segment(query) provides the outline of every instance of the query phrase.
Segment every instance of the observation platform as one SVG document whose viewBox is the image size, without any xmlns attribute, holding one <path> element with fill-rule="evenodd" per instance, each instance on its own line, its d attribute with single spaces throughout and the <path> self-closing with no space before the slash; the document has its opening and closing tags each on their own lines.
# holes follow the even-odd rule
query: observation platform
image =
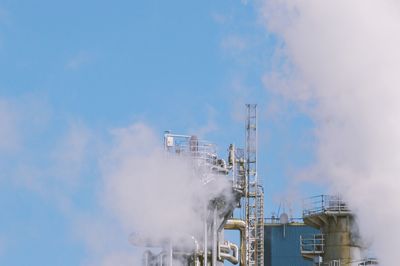
<svg viewBox="0 0 400 266">
<path fill-rule="evenodd" d="M 345 202 L 340 196 L 325 195 L 313 196 L 315 197 L 308 198 L 303 201 L 303 217 L 304 223 L 313 227 L 319 229 L 329 224 L 329 218 L 333 217 L 336 221 L 338 217 L 352 216 L 352 213 L 348 206 Z"/>
</svg>

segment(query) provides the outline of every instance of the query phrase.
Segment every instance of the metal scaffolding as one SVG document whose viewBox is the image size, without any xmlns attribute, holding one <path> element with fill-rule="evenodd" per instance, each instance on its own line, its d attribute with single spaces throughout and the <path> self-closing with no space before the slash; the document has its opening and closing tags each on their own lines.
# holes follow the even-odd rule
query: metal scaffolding
<svg viewBox="0 0 400 266">
<path fill-rule="evenodd" d="M 246 233 L 246 265 L 251 266 L 264 266 L 264 260 L 264 195 L 261 181 L 257 175 L 257 113 L 256 104 L 246 104 L 247 111 L 246 130 L 246 180 L 245 203 Z"/>
</svg>

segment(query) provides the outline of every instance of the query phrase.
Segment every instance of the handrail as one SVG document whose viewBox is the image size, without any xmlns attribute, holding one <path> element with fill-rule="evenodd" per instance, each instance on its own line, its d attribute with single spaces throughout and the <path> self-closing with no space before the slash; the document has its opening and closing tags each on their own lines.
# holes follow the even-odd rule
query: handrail
<svg viewBox="0 0 400 266">
<path fill-rule="evenodd" d="M 324 252 L 325 239 L 323 234 L 314 234 L 312 235 L 301 235 L 300 238 L 300 250 L 302 254 L 323 254 Z"/>
<path fill-rule="evenodd" d="M 321 214 L 321 213 L 346 214 L 350 212 L 350 210 L 347 204 L 340 195 L 321 195 L 312 197 L 303 200 L 303 217 Z"/>
<path fill-rule="evenodd" d="M 279 217 L 266 217 L 268 218 L 264 218 L 264 224 L 282 224 Z M 294 223 L 299 223 L 303 224 L 303 218 L 289 218 L 289 224 Z"/>
<path fill-rule="evenodd" d="M 350 263 L 351 265 L 355 265 L 355 263 L 358 263 L 357 266 L 362 266 L 375 265 L 379 265 L 379 263 L 377 259 L 375 258 L 364 258 L 366 259 L 357 260 L 353 260 L 345 263 Z M 342 261 L 340 260 L 333 260 L 323 264 L 323 265 L 332 266 L 340 266 L 342 265 Z"/>
<path fill-rule="evenodd" d="M 358 266 L 374 265 L 379 265 L 379 261 L 375 258 L 368 258 L 361 260 L 357 261 L 353 261 L 353 263 L 356 262 L 358 262 Z"/>
</svg>

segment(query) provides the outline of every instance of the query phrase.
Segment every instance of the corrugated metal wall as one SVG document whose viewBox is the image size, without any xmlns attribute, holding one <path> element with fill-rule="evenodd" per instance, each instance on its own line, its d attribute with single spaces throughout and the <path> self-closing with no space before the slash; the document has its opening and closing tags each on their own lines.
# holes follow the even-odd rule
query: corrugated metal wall
<svg viewBox="0 0 400 266">
<path fill-rule="evenodd" d="M 311 266 L 314 264 L 310 261 L 304 260 L 300 253 L 300 235 L 315 234 L 319 233 L 319 231 L 306 225 L 288 224 L 284 226 L 279 224 L 267 224 L 265 227 L 265 240 L 264 253 L 265 266 Z"/>
</svg>

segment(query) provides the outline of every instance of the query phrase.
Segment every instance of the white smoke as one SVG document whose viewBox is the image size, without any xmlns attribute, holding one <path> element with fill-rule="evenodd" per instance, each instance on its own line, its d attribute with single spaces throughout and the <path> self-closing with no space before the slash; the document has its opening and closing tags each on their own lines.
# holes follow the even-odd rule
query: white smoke
<svg viewBox="0 0 400 266">
<path fill-rule="evenodd" d="M 148 126 L 139 123 L 126 128 L 113 130 L 114 143 L 112 148 L 101 161 L 104 184 L 105 206 L 112 210 L 118 222 L 123 226 L 126 231 L 135 233 L 138 237 L 149 238 L 155 242 L 170 239 L 176 244 L 190 245 L 194 246 L 191 236 L 202 236 L 204 204 L 207 200 L 217 194 L 224 194 L 229 198 L 229 184 L 225 178 L 219 179 L 212 183 L 212 188 L 203 185 L 200 178 L 194 173 L 189 160 L 167 156 L 163 150 L 162 140 Z"/>
<path fill-rule="evenodd" d="M 49 139 L 45 133 L 56 125 L 48 117 L 51 110 L 34 97 L 26 97 L 12 99 L 0 98 L 0 182 L 18 191 L 29 191 L 56 208 L 68 223 L 72 236 L 85 247 L 85 255 L 82 264 L 87 266 L 100 265 L 140 265 L 143 248 L 134 247 L 128 242 L 130 233 L 136 233 L 139 237 L 148 238 L 156 242 L 171 238 L 174 245 L 180 244 L 189 248 L 195 248 L 191 235 L 202 235 L 204 204 L 208 199 L 220 193 L 230 198 L 228 178 L 217 179 L 205 187 L 193 170 L 190 160 L 168 156 L 164 153 L 162 138 L 146 125 L 138 123 L 131 126 L 112 130 L 111 134 L 92 129 L 81 120 L 62 121 L 60 128 L 54 132 L 54 137 Z M 7 252 L 9 236 L 0 235 L 0 255 Z M 204 126 L 202 133 L 206 134 L 208 129 Z M 34 143 L 40 143 L 40 148 L 36 149 Z M 213 123 L 209 123 L 210 131 Z M 29 238 L 23 241 L 33 241 Z"/>
<path fill-rule="evenodd" d="M 332 190 L 339 190 L 347 197 L 358 216 L 362 235 L 373 241 L 373 247 L 383 265 L 396 265 L 400 259 L 400 253 L 396 250 L 400 242 L 400 227 L 396 225 L 400 218 L 400 183 L 398 179 L 400 171 L 400 47 L 400 2 L 395 0 L 337 0 L 331 1 L 272 0 L 264 1 L 261 9 L 263 20 L 269 32 L 275 33 L 281 45 L 276 54 L 280 59 L 274 71 L 266 74 L 264 80 L 266 87 L 299 104 L 302 108 L 306 107 L 316 124 L 315 132 L 317 139 L 316 156 L 317 154 L 316 177 L 328 179 L 332 186 Z"/>
</svg>

